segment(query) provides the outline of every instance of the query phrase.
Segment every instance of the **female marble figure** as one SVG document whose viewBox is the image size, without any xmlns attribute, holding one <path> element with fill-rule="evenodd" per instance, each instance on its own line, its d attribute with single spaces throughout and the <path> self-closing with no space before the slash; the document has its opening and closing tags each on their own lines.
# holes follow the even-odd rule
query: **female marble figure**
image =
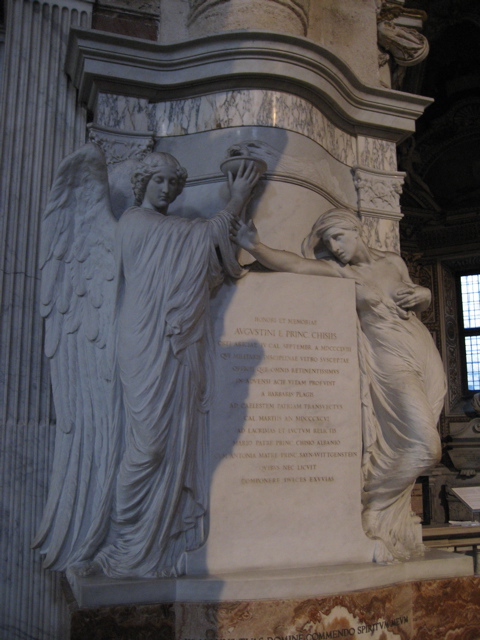
<svg viewBox="0 0 480 640">
<path fill-rule="evenodd" d="M 410 494 L 415 479 L 439 462 L 441 451 L 440 439 L 436 427 L 445 392 L 445 379 L 441 359 L 430 335 L 416 314 L 427 308 L 430 302 L 430 290 L 412 283 L 404 262 L 397 254 L 371 249 L 362 239 L 359 219 L 349 211 L 335 209 L 321 215 L 303 246 L 324 250 L 325 259 L 304 258 L 289 252 L 275 250 L 262 244 L 252 223 L 232 222 L 232 235 L 236 242 L 265 266 L 273 270 L 353 279 L 356 284 L 356 304 L 360 328 L 360 364 L 362 375 L 362 409 L 364 428 L 363 487 L 363 525 L 367 534 L 376 540 L 375 559 L 380 562 L 395 559 L 403 559 L 423 553 L 419 520 L 411 513 Z"/>
<path fill-rule="evenodd" d="M 224 273 L 239 277 L 241 271 L 228 236 L 230 221 L 242 211 L 258 178 L 254 165 L 241 167 L 235 179 L 229 176 L 230 200 L 223 212 L 209 219 L 185 219 L 168 213 L 168 208 L 184 186 L 187 173 L 169 153 L 148 154 L 132 177 L 136 202 L 116 223 L 109 209 L 105 165 L 98 148 L 88 145 L 61 166 L 45 216 L 42 291 L 43 312 L 46 317 L 47 353 L 52 363 L 52 381 L 59 425 L 49 499 L 35 544 L 45 556 L 45 565 L 58 570 L 83 562 L 87 572 L 100 568 L 110 577 L 151 577 L 181 575 L 185 552 L 197 548 L 204 542 L 208 492 L 205 474 L 206 420 L 210 388 L 212 346 L 208 305 L 211 291 L 221 283 Z"/>
</svg>

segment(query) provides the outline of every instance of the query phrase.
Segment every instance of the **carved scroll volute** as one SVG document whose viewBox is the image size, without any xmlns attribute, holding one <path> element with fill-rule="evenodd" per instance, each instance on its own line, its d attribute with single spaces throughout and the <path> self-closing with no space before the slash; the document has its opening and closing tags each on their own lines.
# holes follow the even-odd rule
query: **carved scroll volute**
<svg viewBox="0 0 480 640">
<path fill-rule="evenodd" d="M 391 72 L 391 84 L 393 88 L 400 89 L 404 79 L 405 67 L 417 65 L 425 59 L 429 52 L 429 44 L 427 38 L 419 32 L 427 17 L 426 12 L 403 7 L 404 0 L 377 0 L 377 34 L 379 50 L 379 66 L 383 67 L 390 62 Z"/>
<path fill-rule="evenodd" d="M 294 35 L 303 36 L 307 34 L 310 4 L 310 0 L 190 0 L 190 9 L 188 21 L 189 36 L 198 37 L 222 31 L 246 29 L 268 29 L 272 31 Z"/>
</svg>

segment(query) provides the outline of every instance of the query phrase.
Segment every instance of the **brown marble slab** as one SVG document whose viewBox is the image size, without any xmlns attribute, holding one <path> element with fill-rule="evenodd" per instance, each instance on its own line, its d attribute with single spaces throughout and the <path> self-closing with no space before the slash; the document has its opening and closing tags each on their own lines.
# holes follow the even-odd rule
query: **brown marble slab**
<svg viewBox="0 0 480 640">
<path fill-rule="evenodd" d="M 415 634 L 411 640 L 480 640 L 480 576 L 467 577 L 447 580 L 429 581 L 413 583 L 414 618 L 413 616 Z"/>
<path fill-rule="evenodd" d="M 351 637 L 355 640 L 480 640 L 480 576 L 406 583 L 383 588 L 317 598 L 313 597 L 294 600 L 265 600 L 215 603 L 185 603 L 107 607 L 96 609 L 78 609 L 72 613 L 71 640 L 110 640 L 124 639 L 141 640 L 326 640 Z"/>
<path fill-rule="evenodd" d="M 79 609 L 73 612 L 71 618 L 71 640 L 175 640 L 175 621 L 173 605 L 169 604 L 159 604 L 157 605 L 142 605 L 106 607 L 95 609 Z"/>
</svg>

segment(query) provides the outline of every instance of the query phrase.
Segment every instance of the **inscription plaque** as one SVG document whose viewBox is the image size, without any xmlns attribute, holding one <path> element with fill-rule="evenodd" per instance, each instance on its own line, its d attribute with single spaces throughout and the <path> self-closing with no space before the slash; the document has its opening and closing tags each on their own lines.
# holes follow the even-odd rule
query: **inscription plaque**
<svg viewBox="0 0 480 640">
<path fill-rule="evenodd" d="M 276 273 L 251 273 L 237 283 L 223 288 L 213 303 L 216 348 L 215 388 L 210 417 L 210 527 L 206 546 L 188 556 L 188 573 L 214 573 L 244 569 L 288 568 L 349 562 L 371 562 L 373 543 L 364 536 L 361 524 L 361 424 L 354 282 L 344 280 Z"/>
</svg>

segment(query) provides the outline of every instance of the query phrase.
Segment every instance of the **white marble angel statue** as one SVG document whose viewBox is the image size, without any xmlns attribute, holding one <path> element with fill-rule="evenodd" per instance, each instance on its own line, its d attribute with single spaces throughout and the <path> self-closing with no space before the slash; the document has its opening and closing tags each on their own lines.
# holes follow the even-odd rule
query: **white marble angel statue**
<svg viewBox="0 0 480 640">
<path fill-rule="evenodd" d="M 208 498 L 205 457 L 207 444 L 206 417 L 210 392 L 213 348 L 209 316 L 209 297 L 226 273 L 237 278 L 241 273 L 229 235 L 230 221 L 241 213 L 259 177 L 254 164 L 242 165 L 234 179 L 229 173 L 230 200 L 223 211 L 210 219 L 187 219 L 167 213 L 170 203 L 181 193 L 188 174 L 171 154 L 153 152 L 145 157 L 131 178 L 137 204 L 116 220 L 111 211 L 106 166 L 101 149 L 90 143 L 66 159 L 60 166 L 43 219 L 41 257 L 42 278 L 41 307 L 45 322 L 45 347 L 50 363 L 57 422 L 54 461 L 47 504 L 34 544 L 44 556 L 44 566 L 58 571 L 79 564 L 115 577 L 152 577 L 182 575 L 185 552 L 198 548 L 205 541 Z"/>
<path fill-rule="evenodd" d="M 359 351 L 363 429 L 363 501 L 362 520 L 365 533 L 376 541 L 374 559 L 378 562 L 406 559 L 423 554 L 420 521 L 411 510 L 411 493 L 415 479 L 436 465 L 441 455 L 441 445 L 437 425 L 446 389 L 444 370 L 440 356 L 428 331 L 416 315 L 430 306 L 430 290 L 413 283 L 403 260 L 397 254 L 373 249 L 364 242 L 359 218 L 350 211 L 334 209 L 321 214 L 302 248 L 305 257 L 271 248 L 261 243 L 253 223 L 246 224 L 236 220 L 232 221 L 232 238 L 266 267 L 278 271 L 353 279 L 356 285 L 356 304 L 359 328 Z"/>
</svg>

